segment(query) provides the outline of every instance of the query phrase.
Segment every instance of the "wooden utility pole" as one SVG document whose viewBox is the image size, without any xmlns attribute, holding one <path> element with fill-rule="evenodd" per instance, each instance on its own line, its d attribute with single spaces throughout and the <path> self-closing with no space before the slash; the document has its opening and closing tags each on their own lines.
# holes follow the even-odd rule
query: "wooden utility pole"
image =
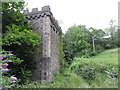
<svg viewBox="0 0 120 90">
<path fill-rule="evenodd" d="M 95 40 L 94 36 L 92 36 L 93 46 L 93 51 L 95 51 Z"/>
</svg>

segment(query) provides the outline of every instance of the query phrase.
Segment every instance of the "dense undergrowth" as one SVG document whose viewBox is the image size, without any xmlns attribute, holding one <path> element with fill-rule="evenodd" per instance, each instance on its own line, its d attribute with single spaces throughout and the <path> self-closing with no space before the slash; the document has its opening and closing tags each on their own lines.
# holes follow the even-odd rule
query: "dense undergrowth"
<svg viewBox="0 0 120 90">
<path fill-rule="evenodd" d="M 108 50 L 96 56 L 89 58 L 75 58 L 75 59 L 71 66 L 70 65 L 70 70 L 76 74 L 80 77 L 84 78 L 86 82 L 87 81 L 91 87 L 108 87 L 106 88 L 113 87 L 117 87 L 118 71 L 118 54 L 117 49 L 111 49 L 113 50 Z"/>
<path fill-rule="evenodd" d="M 88 58 L 80 58 L 78 57 L 74 58 L 74 61 L 69 68 L 64 71 L 64 74 L 56 74 L 52 80 L 51 83 L 47 84 L 42 84 L 38 82 L 28 81 L 25 84 L 19 85 L 14 86 L 17 88 L 117 88 L 118 86 L 118 53 L 117 49 L 110 49 L 112 50 L 107 50 L 96 56 L 95 56 Z"/>
</svg>

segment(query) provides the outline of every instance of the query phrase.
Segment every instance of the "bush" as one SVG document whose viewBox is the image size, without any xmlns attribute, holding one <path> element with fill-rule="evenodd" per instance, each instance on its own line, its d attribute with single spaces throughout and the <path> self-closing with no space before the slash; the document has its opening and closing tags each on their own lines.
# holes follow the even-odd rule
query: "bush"
<svg viewBox="0 0 120 90">
<path fill-rule="evenodd" d="M 2 31 L 2 48 L 7 51 L 12 51 L 19 59 L 18 59 L 14 57 L 12 58 L 17 59 L 17 62 L 13 62 L 15 63 L 11 64 L 11 67 L 15 67 L 17 68 L 13 68 L 13 72 L 17 76 L 22 79 L 22 83 L 28 79 L 31 74 L 30 73 L 34 68 L 35 67 L 34 56 L 38 50 L 40 43 L 40 36 L 31 30 L 31 26 L 27 21 L 24 16 L 21 12 L 24 8 L 24 2 L 3 2 L 2 4 L 2 8 L 3 16 L 2 14 L 3 19 L 2 19 L 3 24 Z M 23 60 L 25 61 L 20 64 L 18 64 L 21 58 Z M 14 72 L 19 72 L 17 73 Z"/>
<path fill-rule="evenodd" d="M 12 63 L 18 62 L 16 63 L 18 64 L 22 62 L 18 60 L 17 61 L 18 57 L 16 60 L 11 58 L 14 57 L 12 56 L 14 55 L 7 51 L 2 51 L 0 54 L 0 66 L 1 64 L 0 68 L 0 72 L 1 70 L 0 75 L 3 75 L 1 76 L 0 77 L 1 77 L 0 80 L 1 84 L 2 83 L 0 87 L 0 89 L 4 88 L 2 89 L 10 88 L 15 85 L 13 84 L 17 82 L 17 78 L 13 76 L 15 75 L 11 72 L 16 72 L 14 70 L 10 68 L 11 69 L 8 69 L 12 61 Z M 8 72 L 10 73 L 7 73 Z"/>
</svg>

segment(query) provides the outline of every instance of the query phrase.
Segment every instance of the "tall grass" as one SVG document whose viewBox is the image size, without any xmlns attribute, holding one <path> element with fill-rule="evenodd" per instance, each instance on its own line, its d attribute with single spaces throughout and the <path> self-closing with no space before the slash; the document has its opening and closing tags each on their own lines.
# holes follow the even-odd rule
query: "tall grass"
<svg viewBox="0 0 120 90">
<path fill-rule="evenodd" d="M 81 77 L 80 77 L 73 73 L 68 73 L 70 74 L 63 74 L 65 75 L 61 74 L 63 75 L 59 74 L 58 74 L 55 76 L 54 77 L 51 82 L 51 83 L 46 84 L 42 84 L 38 81 L 34 82 L 36 81 L 32 82 L 34 81 L 28 81 L 24 84 L 20 85 L 17 85 L 13 88 L 90 88 L 89 84 Z"/>
<path fill-rule="evenodd" d="M 70 68 L 71 72 L 75 73 L 80 77 L 84 78 L 89 84 L 92 87 L 105 87 L 103 88 L 108 87 L 106 88 L 110 87 L 111 88 L 118 87 L 118 75 L 119 77 L 118 72 L 118 53 L 117 49 L 111 49 L 113 50 L 108 50 L 96 56 L 89 58 L 78 58 L 78 57 L 73 60 L 75 61 L 71 64 Z"/>
</svg>

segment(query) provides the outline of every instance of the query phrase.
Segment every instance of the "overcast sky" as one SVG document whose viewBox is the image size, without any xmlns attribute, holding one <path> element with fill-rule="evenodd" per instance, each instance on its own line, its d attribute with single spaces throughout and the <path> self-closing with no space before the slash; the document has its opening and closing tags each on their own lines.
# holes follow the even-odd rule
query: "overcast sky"
<svg viewBox="0 0 120 90">
<path fill-rule="evenodd" d="M 41 6 L 42 7 L 46 5 L 49 5 L 54 16 L 58 21 L 61 21 L 60 25 L 62 28 L 63 32 L 64 32 L 71 26 L 75 24 L 78 25 L 80 24 L 85 25 L 89 28 L 90 27 L 92 27 L 98 29 L 104 29 L 108 27 L 110 19 L 112 19 L 118 21 L 118 1 L 120 1 L 120 0 L 25 0 L 25 2 L 28 2 L 28 6 L 27 7 L 31 10 L 33 8 L 38 8 L 38 10 L 41 10 Z"/>
</svg>

